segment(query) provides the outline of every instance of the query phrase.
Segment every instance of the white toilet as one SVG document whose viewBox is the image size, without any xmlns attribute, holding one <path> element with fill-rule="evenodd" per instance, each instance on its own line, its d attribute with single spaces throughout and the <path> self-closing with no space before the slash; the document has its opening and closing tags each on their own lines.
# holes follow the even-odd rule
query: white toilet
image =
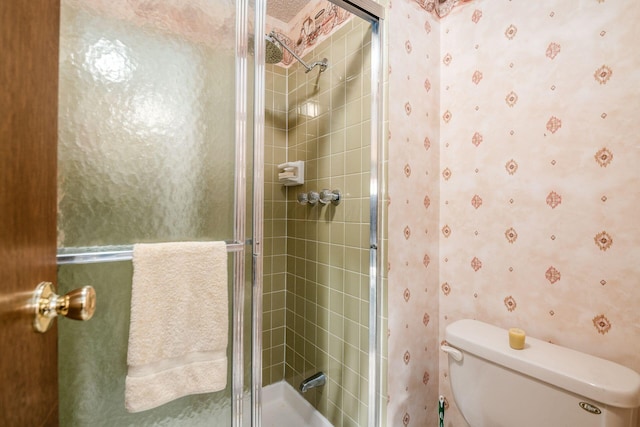
<svg viewBox="0 0 640 427">
<path fill-rule="evenodd" d="M 449 376 L 454 399 L 462 414 L 471 427 L 636 427 L 640 397 L 640 375 L 634 371 L 618 364 L 533 338 L 527 336 L 525 348 L 518 351 L 509 347 L 509 331 L 478 321 L 466 319 L 451 323 L 446 329 L 446 342 L 441 349 L 449 354 Z"/>
</svg>

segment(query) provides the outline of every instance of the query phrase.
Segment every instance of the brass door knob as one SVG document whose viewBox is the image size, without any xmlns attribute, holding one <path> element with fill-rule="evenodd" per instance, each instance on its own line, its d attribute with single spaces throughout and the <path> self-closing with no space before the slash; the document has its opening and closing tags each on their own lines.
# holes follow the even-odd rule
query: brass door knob
<svg viewBox="0 0 640 427">
<path fill-rule="evenodd" d="M 89 320 L 94 314 L 96 303 L 96 295 L 95 291 L 91 286 L 87 286 L 73 290 L 62 296 L 55 294 L 55 289 L 52 283 L 48 282 L 42 282 L 37 287 L 34 293 L 33 300 L 35 311 L 34 329 L 38 332 L 44 333 L 51 327 L 54 318 L 58 315 L 77 320 Z"/>
</svg>

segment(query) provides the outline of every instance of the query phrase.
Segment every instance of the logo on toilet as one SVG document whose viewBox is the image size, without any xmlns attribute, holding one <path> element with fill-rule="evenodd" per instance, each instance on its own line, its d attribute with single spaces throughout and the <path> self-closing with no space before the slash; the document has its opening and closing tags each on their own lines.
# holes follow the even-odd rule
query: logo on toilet
<svg viewBox="0 0 640 427">
<path fill-rule="evenodd" d="M 601 410 L 597 407 L 589 403 L 585 402 L 579 402 L 579 406 L 584 410 L 593 414 L 597 415 L 601 414 Z"/>
</svg>

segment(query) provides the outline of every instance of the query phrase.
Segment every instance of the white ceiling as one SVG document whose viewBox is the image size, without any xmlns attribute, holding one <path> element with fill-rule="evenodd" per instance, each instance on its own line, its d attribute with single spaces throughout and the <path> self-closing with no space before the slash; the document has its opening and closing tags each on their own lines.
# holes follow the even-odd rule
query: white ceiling
<svg viewBox="0 0 640 427">
<path fill-rule="evenodd" d="M 267 16 L 278 20 L 285 23 L 288 23 L 311 1 L 307 0 L 267 0 Z"/>
</svg>

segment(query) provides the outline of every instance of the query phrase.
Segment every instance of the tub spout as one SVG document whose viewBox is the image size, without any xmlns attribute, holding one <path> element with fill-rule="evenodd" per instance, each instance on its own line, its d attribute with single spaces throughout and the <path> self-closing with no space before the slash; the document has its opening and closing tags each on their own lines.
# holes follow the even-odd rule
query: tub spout
<svg viewBox="0 0 640 427">
<path fill-rule="evenodd" d="M 300 391 L 304 393 L 310 389 L 317 387 L 322 386 L 326 383 L 326 375 L 322 372 L 318 372 L 312 376 L 302 381 L 299 387 Z"/>
</svg>

